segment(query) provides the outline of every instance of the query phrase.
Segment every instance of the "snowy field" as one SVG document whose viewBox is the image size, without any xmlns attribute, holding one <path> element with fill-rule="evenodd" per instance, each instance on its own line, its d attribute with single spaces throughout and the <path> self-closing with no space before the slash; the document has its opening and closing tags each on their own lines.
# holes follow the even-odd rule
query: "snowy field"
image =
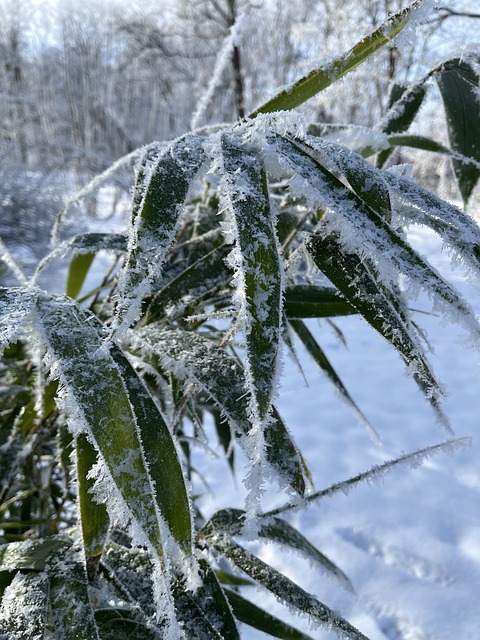
<svg viewBox="0 0 480 640">
<path fill-rule="evenodd" d="M 330 579 L 311 569 L 302 558 L 272 545 L 252 548 L 303 587 L 349 619 L 372 640 L 480 640 L 480 454 L 479 422 L 480 404 L 480 373 L 478 348 L 472 347 L 458 328 L 432 315 L 416 314 L 416 318 L 427 331 L 434 354 L 431 359 L 438 378 L 446 385 L 448 397 L 444 407 L 457 437 L 472 436 L 472 446 L 450 455 L 438 454 L 415 470 L 402 465 L 377 482 L 360 484 L 347 495 L 337 494 L 288 517 L 307 538 L 343 569 L 350 578 L 357 594 L 353 597 Z M 359 317 L 348 317 L 337 320 L 349 343 L 346 349 L 328 325 L 311 322 L 319 341 L 358 404 L 379 432 L 384 444 L 379 448 L 305 353 L 301 358 L 309 384 L 308 389 L 294 362 L 286 362 L 279 408 L 306 458 L 318 490 L 405 453 L 452 438 L 436 421 L 433 413 L 405 371 L 402 361 Z M 474 308 L 480 313 L 480 291 L 468 286 L 461 268 L 451 272 L 448 256 L 441 252 L 441 244 L 433 233 L 418 229 L 409 234 L 411 240 L 467 297 Z M 202 501 L 205 512 L 220 506 L 242 506 L 242 487 L 225 481 L 225 463 L 210 460 L 203 470 L 215 495 Z M 336 637 L 320 629 L 311 629 L 305 619 L 297 625 L 317 639 Z M 248 595 L 258 604 L 271 601 L 263 592 Z M 273 598 L 268 610 L 284 616 L 286 612 Z M 266 508 L 282 504 L 285 500 L 271 494 Z M 245 628 L 245 638 L 259 639 L 267 636 Z M 428 301 L 419 300 L 416 307 L 429 308 Z"/>
</svg>

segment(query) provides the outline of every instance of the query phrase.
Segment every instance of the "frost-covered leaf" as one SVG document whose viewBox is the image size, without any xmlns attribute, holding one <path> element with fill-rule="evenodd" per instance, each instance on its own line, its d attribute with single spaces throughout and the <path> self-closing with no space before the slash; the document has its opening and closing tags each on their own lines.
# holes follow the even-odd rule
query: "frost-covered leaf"
<svg viewBox="0 0 480 640">
<path fill-rule="evenodd" d="M 240 640 L 238 629 L 227 599 L 222 588 L 219 583 L 215 574 L 206 561 L 200 561 L 200 572 L 202 579 L 202 585 L 193 593 L 181 588 L 174 590 L 174 595 L 178 616 L 183 623 L 183 627 L 189 640 Z"/>
<path fill-rule="evenodd" d="M 310 355 L 332 383 L 343 398 L 352 409 L 360 420 L 365 426 L 375 441 L 380 442 L 382 441 L 372 425 L 353 399 L 324 352 L 307 327 L 301 320 L 290 320 L 290 325 L 297 335 Z"/>
<path fill-rule="evenodd" d="M 356 310 L 338 290 L 329 286 L 320 286 L 303 284 L 301 285 L 287 285 L 285 291 L 284 312 L 289 319 L 308 318 L 328 318 L 356 314 Z"/>
<path fill-rule="evenodd" d="M 223 172 L 220 188 L 223 200 L 231 215 L 229 232 L 234 236 L 236 246 L 233 252 L 232 262 L 236 270 L 235 275 L 239 316 L 245 336 L 246 346 L 246 358 L 245 367 L 247 388 L 252 397 L 252 413 L 259 422 L 265 421 L 269 412 L 276 379 L 282 316 L 282 266 L 272 213 L 270 206 L 266 172 L 259 152 L 243 143 L 241 139 L 231 134 L 224 133 L 221 141 Z"/>
<path fill-rule="evenodd" d="M 432 372 L 423 351 L 423 347 L 412 325 L 407 322 L 402 311 L 404 307 L 402 299 L 395 296 L 393 291 L 383 285 L 379 278 L 374 265 L 366 259 L 361 259 L 353 253 L 348 253 L 336 234 L 325 236 L 314 235 L 308 240 L 307 247 L 316 265 L 335 285 L 371 326 L 377 330 L 402 356 L 420 385 L 423 391 L 437 399 L 440 394 L 440 388 Z"/>
<path fill-rule="evenodd" d="M 31 311 L 33 304 L 32 296 L 24 288 L 8 288 L 0 287 L 0 352 L 13 340 L 27 320 Z"/>
<path fill-rule="evenodd" d="M 453 150 L 464 156 L 472 158 L 478 163 L 480 162 L 480 116 L 479 77 L 477 72 L 469 61 L 460 59 L 454 59 L 444 63 L 435 75 L 443 100 L 446 116 L 450 145 Z M 466 206 L 480 178 L 480 166 L 453 159 L 453 166 L 460 193 Z"/>
<path fill-rule="evenodd" d="M 283 545 L 300 553 L 300 555 L 316 565 L 324 573 L 334 578 L 348 591 L 353 592 L 353 588 L 350 581 L 343 571 L 339 568 L 313 545 L 298 531 L 287 522 L 279 518 L 266 518 L 261 520 L 258 532 L 261 539 Z M 216 536 L 226 534 L 230 536 L 241 536 L 246 512 L 236 509 L 223 509 L 213 515 L 201 530 L 200 536 Z"/>
<path fill-rule="evenodd" d="M 413 12 L 421 6 L 423 0 L 417 0 L 407 8 L 393 15 L 378 28 L 347 52 L 335 58 L 315 69 L 286 89 L 255 110 L 249 117 L 254 117 L 258 114 L 292 109 L 302 104 L 309 99 L 338 80 L 387 44 L 409 24 Z"/>
<path fill-rule="evenodd" d="M 67 555 L 52 560 L 49 567 L 50 579 L 50 586 L 49 597 L 54 629 L 54 637 L 60 640 L 99 640 L 98 630 L 95 622 L 93 610 L 89 598 L 87 577 L 84 565 L 80 560 L 80 553 L 72 551 Z"/>
<path fill-rule="evenodd" d="M 228 250 L 224 247 L 220 247 L 209 252 L 187 267 L 177 276 L 171 280 L 157 293 L 153 297 L 149 304 L 145 314 L 145 324 L 159 320 L 166 316 L 170 318 L 175 317 L 183 313 L 187 306 L 195 306 L 197 302 L 220 287 L 227 285 L 231 279 L 232 273 L 225 263 Z"/>
<path fill-rule="evenodd" d="M 465 437 L 451 440 L 406 454 L 373 467 L 369 470 L 346 480 L 336 483 L 325 489 L 312 493 L 305 498 L 306 503 L 317 501 L 327 497 L 331 497 L 338 493 L 347 494 L 351 488 L 353 488 L 360 483 L 365 481 L 369 482 L 377 480 L 382 480 L 387 473 L 402 465 L 415 469 L 420 466 L 433 455 L 440 453 L 444 453 L 451 454 L 456 451 L 471 446 L 471 438 Z M 265 517 L 269 517 L 279 515 L 291 510 L 298 509 L 298 504 L 291 502 L 265 513 Z"/>
<path fill-rule="evenodd" d="M 174 538 L 188 558 L 192 556 L 193 534 L 189 500 L 183 472 L 171 433 L 161 413 L 144 385 L 127 359 L 119 348 L 114 343 L 111 347 L 111 354 L 123 378 L 136 419 L 146 461 L 154 488 L 156 499 L 161 515 L 165 519 Z"/>
<path fill-rule="evenodd" d="M 312 637 L 298 630 L 244 598 L 238 593 L 229 589 L 224 589 L 235 616 L 240 621 L 273 637 L 280 638 L 284 640 L 313 640 Z"/>
<path fill-rule="evenodd" d="M 94 500 L 93 491 L 94 481 L 91 477 L 92 470 L 97 461 L 97 452 L 84 433 L 77 435 L 75 445 L 79 511 L 83 542 L 87 565 L 87 572 L 90 580 L 95 576 L 97 565 L 104 547 L 109 527 L 109 519 L 106 505 Z"/>
<path fill-rule="evenodd" d="M 57 536 L 35 541 L 29 540 L 0 545 L 0 570 L 19 570 L 44 571 L 50 558 L 58 554 L 68 546 L 68 540 L 59 536 Z"/>
<path fill-rule="evenodd" d="M 127 329 L 139 317 L 141 303 L 152 291 L 152 285 L 160 280 L 166 253 L 174 239 L 187 195 L 200 169 L 206 160 L 206 155 L 203 148 L 203 138 L 193 134 L 188 134 L 168 145 L 150 167 L 146 162 L 139 174 L 133 195 L 131 228 L 125 265 L 120 273 L 117 294 L 117 327 Z"/>
<path fill-rule="evenodd" d="M 125 609 L 117 609 L 109 608 L 95 611 L 95 619 L 98 629 L 99 637 L 103 640 L 161 640 L 161 636 L 160 632 L 148 626 L 148 620 L 143 624 L 138 619 L 138 614 Z"/>
<path fill-rule="evenodd" d="M 426 92 L 423 81 L 421 82 L 409 85 L 393 84 L 390 92 L 388 104 L 388 111 L 377 128 L 388 134 L 401 133 L 407 130 L 413 121 L 419 110 L 423 102 Z M 394 149 L 386 149 L 380 151 L 377 160 L 377 166 L 382 167 Z"/>
<path fill-rule="evenodd" d="M 19 572 L 6 588 L 0 606 L 0 638 L 7 640 L 44 640 L 48 613 L 48 604 L 49 582 L 48 576 L 45 572 L 37 573 L 23 573 Z"/>
<path fill-rule="evenodd" d="M 419 254 L 378 213 L 368 206 L 334 176 L 316 157 L 321 145 L 316 140 L 298 141 L 278 135 L 274 141 L 270 140 L 283 162 L 302 178 L 303 186 L 309 200 L 328 214 L 318 224 L 316 235 L 319 239 L 321 234 L 340 247 L 343 253 L 354 256 L 357 261 L 367 260 L 374 265 L 379 278 L 383 283 L 386 291 L 396 286 L 399 274 L 405 275 L 409 279 L 414 295 L 419 287 L 435 298 L 435 304 L 439 306 L 457 322 L 462 322 L 476 340 L 480 335 L 480 328 L 470 307 L 457 291 L 443 279 L 433 267 L 423 260 Z M 361 157 L 345 150 L 339 165 L 341 167 L 351 163 L 366 163 Z M 333 147 L 329 145 L 328 163 L 334 162 Z M 389 183 L 387 171 L 381 178 L 384 182 Z M 373 179 L 377 170 L 371 167 Z M 312 152 L 310 144 L 316 145 Z M 293 188 L 298 184 L 293 181 Z"/>
<path fill-rule="evenodd" d="M 244 383 L 244 372 L 240 364 L 222 349 L 203 336 L 196 333 L 177 330 L 162 329 L 152 324 L 135 332 L 134 344 L 148 353 L 159 356 L 162 368 L 173 373 L 182 380 L 195 380 L 205 389 L 229 421 L 234 431 L 240 438 L 239 443 L 243 444 L 243 436 L 247 435 L 252 427 L 248 414 L 248 400 L 245 396 Z M 303 495 L 308 476 L 305 470 L 304 464 L 293 441 L 277 411 L 273 409 L 270 423 L 265 431 L 267 459 L 295 491 Z"/>
<path fill-rule="evenodd" d="M 369 639 L 347 621 L 339 616 L 326 605 L 300 587 L 285 576 L 271 567 L 236 543 L 224 536 L 218 536 L 208 540 L 211 545 L 228 558 L 231 562 L 264 587 L 270 591 L 288 606 L 308 615 L 316 622 L 321 623 L 334 632 L 342 639 L 361 640 Z"/>
<path fill-rule="evenodd" d="M 480 227 L 470 216 L 449 203 L 444 201 L 434 193 L 422 187 L 413 181 L 393 173 L 385 172 L 385 178 L 396 198 L 396 215 L 405 226 L 414 223 L 424 225 L 434 230 L 451 249 L 476 273 L 480 268 Z"/>
</svg>

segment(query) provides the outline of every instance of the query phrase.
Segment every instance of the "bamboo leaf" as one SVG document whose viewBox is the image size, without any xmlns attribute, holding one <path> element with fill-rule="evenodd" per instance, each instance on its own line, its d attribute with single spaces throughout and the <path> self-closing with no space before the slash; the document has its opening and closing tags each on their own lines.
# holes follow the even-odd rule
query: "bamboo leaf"
<svg viewBox="0 0 480 640">
<path fill-rule="evenodd" d="M 241 436 L 247 435 L 252 427 L 248 415 L 248 403 L 243 385 L 244 373 L 239 363 L 205 337 L 196 333 L 178 330 L 162 329 L 152 324 L 135 332 L 134 346 L 146 353 L 159 356 L 162 368 L 183 380 L 195 380 L 205 389 L 229 421 L 234 430 L 240 438 L 241 446 L 243 441 Z M 308 476 L 302 459 L 278 412 L 273 407 L 271 421 L 265 432 L 267 461 L 285 478 L 294 490 L 303 495 Z"/>
<path fill-rule="evenodd" d="M 368 638 L 347 621 L 336 614 L 330 608 L 286 577 L 271 567 L 236 543 L 223 536 L 218 536 L 208 541 L 215 549 L 227 557 L 231 562 L 289 606 L 312 617 L 316 621 L 325 625 L 329 630 L 333 630 L 340 638 L 348 638 L 352 640 L 368 640 Z"/>
<path fill-rule="evenodd" d="M 284 640 L 313 640 L 312 637 L 305 634 L 272 615 L 243 597 L 236 592 L 229 589 L 224 589 L 227 597 L 236 618 L 242 622 L 273 637 L 280 638 Z"/>
<path fill-rule="evenodd" d="M 419 110 L 423 102 L 426 92 L 424 85 L 424 81 L 409 85 L 393 84 L 390 93 L 388 105 L 388 110 L 379 127 L 387 134 L 397 133 L 401 133 L 407 130 L 413 121 Z M 377 160 L 377 166 L 382 167 L 392 152 L 392 148 L 380 151 Z"/>
<path fill-rule="evenodd" d="M 147 324 L 161 319 L 166 316 L 174 318 L 182 314 L 187 306 L 194 305 L 205 296 L 219 288 L 228 284 L 232 277 L 232 272 L 224 262 L 228 252 L 224 246 L 211 251 L 186 268 L 177 276 L 168 282 L 159 292 L 154 295 L 147 308 L 143 322 Z"/>
<path fill-rule="evenodd" d="M 246 343 L 246 363 L 245 367 L 247 387 L 254 401 L 252 408 L 261 422 L 265 421 L 269 413 L 276 374 L 282 315 L 282 268 L 277 237 L 270 207 L 266 174 L 262 161 L 255 150 L 246 146 L 240 139 L 230 134 L 223 134 L 221 143 L 224 171 L 220 188 L 227 206 L 231 212 L 236 244 L 236 278 L 238 282 L 238 296 L 241 301 Z"/>
<path fill-rule="evenodd" d="M 78 499 L 83 542 L 87 565 L 87 574 L 90 581 L 94 578 L 99 560 L 105 544 L 109 528 L 109 519 L 106 505 L 96 502 L 92 494 L 94 482 L 89 475 L 97 461 L 97 452 L 93 446 L 88 440 L 85 434 L 78 434 L 75 445 L 77 462 Z"/>
<path fill-rule="evenodd" d="M 43 640 L 45 635 L 48 612 L 49 581 L 46 573 L 30 573 L 17 573 L 11 582 L 6 588 L 0 606 L 0 637 L 10 640 Z"/>
<path fill-rule="evenodd" d="M 351 396 L 320 346 L 305 324 L 299 320 L 290 320 L 290 324 L 310 355 L 326 375 L 330 381 L 341 395 L 367 429 L 370 434 L 375 441 L 381 442 L 381 438 L 370 422 L 358 406 Z"/>
<path fill-rule="evenodd" d="M 329 318 L 337 316 L 343 316 L 357 313 L 356 309 L 349 303 L 345 297 L 341 295 L 337 289 L 327 286 L 305 285 L 286 285 L 285 294 L 284 310 L 288 319 L 309 318 Z"/>
<path fill-rule="evenodd" d="M 160 636 L 158 632 L 141 623 L 138 619 L 138 615 L 134 615 L 129 610 L 123 609 L 115 609 L 114 608 L 95 610 L 95 619 L 101 640 L 160 640 Z"/>
<path fill-rule="evenodd" d="M 43 540 L 33 541 L 30 540 L 0 545 L 0 570 L 15 570 L 44 571 L 50 558 L 58 554 L 68 546 L 68 540 L 59 536 L 53 536 Z"/>
<path fill-rule="evenodd" d="M 76 299 L 79 295 L 95 255 L 94 253 L 84 253 L 74 256 L 70 262 L 66 287 L 66 295 Z"/>
<path fill-rule="evenodd" d="M 479 89 L 479 77 L 474 68 L 468 61 L 460 59 L 454 59 L 444 63 L 440 69 L 435 75 L 442 97 L 446 116 L 450 145 L 453 150 L 480 163 L 480 113 L 478 93 Z M 480 177 L 480 170 L 479 166 L 453 159 L 453 168 L 464 204 L 466 206 Z"/>
<path fill-rule="evenodd" d="M 313 545 L 298 531 L 285 521 L 279 518 L 266 518 L 260 520 L 260 525 L 258 533 L 259 537 L 284 546 L 298 552 L 301 556 L 314 563 L 327 575 L 334 578 L 349 592 L 354 593 L 352 584 L 344 572 Z M 223 509 L 214 514 L 204 526 L 200 532 L 200 536 L 213 537 L 226 534 L 231 537 L 241 536 L 245 518 L 245 512 L 238 509 Z"/>
<path fill-rule="evenodd" d="M 152 285 L 160 280 L 166 253 L 174 239 L 188 192 L 200 169 L 206 160 L 202 137 L 192 134 L 187 134 L 166 147 L 151 166 L 145 165 L 139 173 L 133 199 L 131 229 L 125 265 L 119 276 L 116 328 L 125 330 L 139 317 L 142 300 L 152 293 Z"/>
<path fill-rule="evenodd" d="M 55 631 L 54 636 L 60 640 L 100 640 L 88 592 L 88 583 L 84 565 L 75 557 L 77 553 L 73 552 L 62 557 L 54 559 L 50 564 L 49 570 L 50 574 L 50 604 Z"/>
<path fill-rule="evenodd" d="M 261 113 L 266 113 L 284 110 L 290 110 L 300 105 L 341 78 L 388 43 L 408 25 L 414 12 L 422 5 L 422 1 L 418 0 L 405 9 L 393 15 L 377 29 L 344 54 L 322 65 L 299 80 L 290 87 L 282 91 L 248 116 L 252 118 Z"/>
</svg>

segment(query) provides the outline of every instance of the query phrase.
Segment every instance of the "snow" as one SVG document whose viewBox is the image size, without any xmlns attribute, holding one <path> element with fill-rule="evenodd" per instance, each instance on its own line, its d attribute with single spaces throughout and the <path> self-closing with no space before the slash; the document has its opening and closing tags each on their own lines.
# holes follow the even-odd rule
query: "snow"
<svg viewBox="0 0 480 640">
<path fill-rule="evenodd" d="M 458 326 L 446 323 L 437 315 L 413 314 L 426 330 L 435 353 L 430 356 L 438 378 L 447 385 L 448 396 L 444 407 L 458 436 L 473 436 L 472 446 L 447 456 L 439 453 L 414 470 L 401 466 L 373 484 L 361 483 L 346 496 L 341 493 L 286 516 L 306 537 L 340 567 L 351 580 L 358 597 L 354 598 L 282 546 L 257 544 L 251 549 L 350 621 L 372 640 L 447 640 L 478 637 L 480 626 L 478 595 L 480 584 L 480 450 L 476 433 L 479 406 L 478 383 L 478 352 L 464 342 L 465 337 Z M 278 407 L 311 468 L 317 490 L 346 479 L 405 452 L 444 441 L 431 410 L 407 375 L 399 357 L 358 317 L 352 316 L 335 320 L 346 336 L 349 347 L 345 349 L 327 323 L 308 322 L 356 402 L 378 430 L 384 442 L 383 449 L 375 445 L 302 349 L 296 346 L 311 388 L 307 388 L 294 362 L 286 362 Z M 449 255 L 441 251 L 442 243 L 434 233 L 417 226 L 409 232 L 409 239 L 465 296 L 479 313 L 480 303 L 461 268 L 451 270 Z M 223 506 L 244 506 L 240 487 L 225 482 L 226 462 L 220 458 L 200 468 L 215 495 L 203 498 L 202 507 L 206 514 Z M 304 619 L 290 617 L 275 599 L 253 590 L 244 595 L 267 607 L 270 612 L 283 617 L 320 640 L 336 637 L 322 629 L 311 630 Z M 270 508 L 283 504 L 284 498 L 274 494 L 268 496 Z M 243 627 L 245 637 L 258 640 L 267 636 Z M 415 308 L 429 303 L 421 297 Z"/>
</svg>

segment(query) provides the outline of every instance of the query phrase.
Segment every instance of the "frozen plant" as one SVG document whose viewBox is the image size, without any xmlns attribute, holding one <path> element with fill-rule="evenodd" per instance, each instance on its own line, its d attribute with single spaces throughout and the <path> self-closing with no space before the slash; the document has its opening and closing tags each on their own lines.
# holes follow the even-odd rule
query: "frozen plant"
<svg viewBox="0 0 480 640">
<path fill-rule="evenodd" d="M 241 622 L 280 638 L 309 638 L 244 597 L 251 584 L 267 589 L 289 608 L 345 638 L 366 639 L 365 634 L 239 543 L 238 538 L 266 540 L 293 548 L 350 591 L 348 576 L 279 515 L 383 474 L 399 463 L 418 465 L 427 456 L 464 442 L 452 441 L 390 461 L 333 487 L 314 490 L 306 462 L 275 406 L 284 350 L 295 355 L 294 338 L 301 342 L 360 418 L 369 425 L 303 320 L 359 313 L 400 355 L 441 422 L 449 428 L 441 409 L 442 390 L 428 361 L 422 329 L 411 317 L 409 303 L 421 289 L 431 295 L 433 305 L 465 327 L 475 342 L 480 339 L 480 327 L 466 300 L 408 244 L 402 229 L 413 222 L 431 227 L 476 274 L 480 265 L 480 230 L 466 214 L 407 178 L 382 168 L 395 144 L 412 144 L 452 156 L 462 198 L 467 204 L 480 175 L 480 141 L 465 146 L 469 126 L 479 131 L 478 65 L 468 58 L 450 60 L 430 74 L 439 83 L 447 113 L 451 148 L 406 134 L 424 96 L 423 81 L 398 91 L 386 119 L 359 150 L 358 131 L 351 130 L 357 152 L 333 140 L 338 129 L 317 123 L 309 127 L 293 109 L 343 76 L 404 30 L 423 3 L 417 0 L 343 55 L 322 65 L 239 122 L 189 134 L 133 152 L 135 179 L 127 234 L 80 234 L 57 245 L 29 281 L 2 244 L 2 259 L 21 279 L 20 286 L 0 288 L 0 343 L 3 350 L 0 383 L 0 639 L 54 639 L 240 639 Z M 194 501 L 195 467 L 192 450 L 206 444 L 210 416 L 232 470 L 238 446 L 248 459 L 245 509 L 222 509 L 205 520 Z M 48 263 L 71 256 L 65 296 L 37 287 L 37 278 Z M 98 251 L 111 251 L 115 265 L 94 290 L 81 294 L 86 276 Z M 265 513 L 262 494 L 272 482 L 279 484 L 285 504 Z M 376 165 L 365 158 L 376 154 Z"/>
</svg>

